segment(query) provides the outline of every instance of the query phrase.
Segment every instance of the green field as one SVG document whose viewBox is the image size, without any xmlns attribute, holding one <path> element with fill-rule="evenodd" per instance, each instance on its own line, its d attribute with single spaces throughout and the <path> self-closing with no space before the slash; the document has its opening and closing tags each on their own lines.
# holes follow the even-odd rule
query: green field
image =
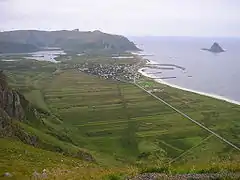
<svg viewBox="0 0 240 180">
<path fill-rule="evenodd" d="M 39 125 L 36 130 L 36 123 L 30 123 L 27 125 L 23 125 L 28 131 L 43 139 L 46 144 L 54 144 L 62 149 L 72 151 L 78 148 L 86 150 L 92 154 L 96 159 L 97 163 L 104 166 L 115 166 L 120 167 L 128 165 L 132 165 L 137 167 L 152 166 L 165 166 L 172 162 L 171 166 L 177 169 L 202 169 L 220 165 L 224 168 L 233 169 L 239 171 L 240 165 L 240 153 L 225 143 L 213 136 L 208 132 L 201 128 L 151 96 L 133 84 L 110 80 L 106 80 L 98 77 L 81 72 L 76 68 L 72 68 L 73 64 L 86 62 L 98 63 L 102 62 L 107 63 L 106 59 L 98 57 L 80 57 L 78 58 L 74 56 L 72 61 L 68 63 L 67 61 L 58 65 L 46 64 L 45 68 L 35 62 L 40 69 L 33 71 L 22 71 L 9 69 L 8 72 L 11 82 L 12 87 L 18 88 L 33 105 L 52 114 L 42 119 L 45 126 Z M 233 143 L 239 147 L 240 145 L 240 106 L 211 98 L 173 88 L 167 86 L 142 77 L 136 82 L 148 90 L 157 89 L 161 90 L 154 95 L 156 95 L 188 115 Z M 57 69 L 62 69 L 58 73 L 54 73 Z M 128 63 L 124 61 L 118 63 Z"/>
<path fill-rule="evenodd" d="M 113 155 L 115 159 L 132 163 L 138 160 L 146 160 L 140 157 L 145 154 L 158 153 L 162 163 L 168 162 L 169 160 L 178 156 L 185 151 L 198 144 L 210 134 L 175 112 L 165 105 L 133 85 L 119 82 L 118 83 L 101 79 L 81 73 L 75 70 L 66 71 L 50 80 L 44 91 L 46 102 L 53 113 L 59 115 L 63 121 L 62 128 L 70 128 L 69 135 L 76 143 L 85 148 L 90 150 Z M 239 130 L 236 124 L 239 123 L 238 119 L 239 107 L 235 105 L 190 93 L 177 90 L 161 85 L 154 83 L 154 88 L 165 88 L 164 92 L 157 95 L 177 107 L 208 127 L 219 133 L 238 145 L 239 135 L 233 133 Z M 205 152 L 200 155 L 199 161 L 204 160 L 208 160 L 219 157 L 220 153 L 222 155 L 231 153 L 233 149 L 219 140 L 214 139 L 216 146 L 211 146 L 209 150 L 215 154 L 211 158 L 204 156 Z M 188 163 L 191 163 L 189 159 Z"/>
</svg>

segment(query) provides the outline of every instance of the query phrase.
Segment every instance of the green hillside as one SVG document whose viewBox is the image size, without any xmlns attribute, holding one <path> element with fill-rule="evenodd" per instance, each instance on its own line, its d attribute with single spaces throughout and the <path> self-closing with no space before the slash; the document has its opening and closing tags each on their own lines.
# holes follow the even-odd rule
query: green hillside
<svg viewBox="0 0 240 180">
<path fill-rule="evenodd" d="M 135 45 L 126 38 L 122 36 L 103 33 L 99 31 L 88 32 L 72 31 L 68 31 L 64 30 L 60 31 L 48 31 L 26 30 L 21 30 L 17 31 L 12 31 L 0 32 L 0 42 L 17 43 L 23 45 L 21 46 L 26 46 L 26 44 L 40 48 L 51 47 L 56 47 L 64 49 L 65 51 L 69 51 L 79 53 L 85 52 L 86 53 L 115 53 L 127 51 L 132 51 L 139 50 Z M 0 43 L 0 52 L 4 53 L 15 52 L 23 52 L 36 51 L 33 49 L 28 48 L 28 51 L 24 51 L 24 48 L 16 50 L 13 46 L 6 48 L 2 48 Z"/>
<path fill-rule="evenodd" d="M 111 67 L 119 67 L 116 75 L 119 80 L 126 76 L 125 69 L 136 71 L 136 63 L 140 62 L 140 58 L 116 60 L 105 56 L 71 56 L 71 61 L 66 60 L 68 56 L 63 56 L 58 59 L 63 62 L 57 64 L 27 60 L 23 60 L 12 62 L 5 62 L 0 60 L 1 67 L 8 78 L 9 86 L 21 93 L 32 108 L 29 112 L 34 112 L 34 116 L 29 116 L 21 121 L 13 121 L 19 128 L 11 130 L 26 135 L 37 138 L 35 148 L 15 140 L 19 139 L 25 143 L 30 144 L 19 137 L 19 133 L 13 133 L 10 137 L 3 136 L 0 140 L 4 146 L 0 148 L 1 159 L 0 164 L 1 173 L 8 172 L 24 177 L 29 177 L 35 170 L 39 172 L 46 168 L 52 176 L 57 170 L 64 171 L 63 179 L 67 179 L 72 175 L 73 179 L 78 179 L 78 172 L 87 179 L 100 179 L 110 177 L 121 177 L 139 172 L 160 171 L 165 168 L 174 173 L 191 172 L 218 172 L 223 171 L 240 172 L 240 155 L 238 151 L 195 124 L 180 115 L 133 84 L 131 80 L 120 81 L 97 75 L 96 70 L 100 65 L 102 71 L 109 68 L 112 73 L 116 70 Z M 240 110 L 239 106 L 222 101 L 172 88 L 143 77 L 139 77 L 137 83 L 149 91 L 156 89 L 155 95 L 162 98 L 191 117 L 230 141 L 239 147 L 239 135 L 240 127 L 239 120 Z M 16 156 L 20 156 L 19 167 L 10 165 L 15 162 Z M 87 65 L 89 72 L 79 70 Z M 24 154 L 22 149 L 27 149 L 31 155 Z M 40 159 L 37 164 L 32 164 L 36 159 Z M 75 170 L 79 165 L 81 171 Z M 64 157 L 63 162 L 58 160 Z M 70 170 L 65 172 L 64 169 Z"/>
<path fill-rule="evenodd" d="M 9 42 L 1 41 L 0 39 L 0 54 L 3 53 L 20 53 L 24 52 L 28 53 L 29 52 L 33 52 L 38 50 L 37 46 L 31 44 L 21 43 L 13 42 Z"/>
</svg>

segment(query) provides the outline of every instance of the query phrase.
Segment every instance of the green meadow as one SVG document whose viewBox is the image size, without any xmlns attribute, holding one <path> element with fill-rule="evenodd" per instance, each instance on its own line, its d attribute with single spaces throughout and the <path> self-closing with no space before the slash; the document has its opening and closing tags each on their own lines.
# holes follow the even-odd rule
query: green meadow
<svg viewBox="0 0 240 180">
<path fill-rule="evenodd" d="M 98 165 L 104 167 L 120 167 L 133 166 L 137 168 L 170 166 L 179 171 L 187 171 L 191 169 L 198 170 L 215 168 L 236 171 L 240 171 L 240 153 L 230 146 L 182 116 L 170 108 L 131 83 L 108 80 L 84 73 L 79 71 L 74 65 L 88 62 L 95 63 L 112 63 L 117 61 L 101 57 L 81 57 L 73 56 L 71 61 L 64 61 L 64 56 L 58 59 L 64 62 L 57 64 L 34 62 L 36 69 L 32 70 L 24 66 L 22 71 L 16 68 L 7 70 L 8 75 L 11 86 L 24 94 L 26 98 L 36 107 L 51 115 L 42 117 L 42 123 L 30 122 L 22 124 L 23 128 L 42 139 L 46 144 L 50 144 L 60 148 L 64 151 L 74 152 L 79 148 L 87 151 L 95 158 Z M 144 77 L 137 79 L 137 83 L 148 90 L 157 89 L 156 95 L 236 145 L 240 148 L 240 106 L 211 98 L 169 87 Z M 117 62 L 121 64 L 133 64 L 139 60 L 124 59 Z M 9 145 L 8 140 L 0 140 Z M 9 171 L 11 165 L 4 168 Z M 6 151 L 1 147 L 1 153 Z M 16 66 L 22 63 L 17 62 Z M 54 151 L 51 147 L 49 150 Z"/>
</svg>

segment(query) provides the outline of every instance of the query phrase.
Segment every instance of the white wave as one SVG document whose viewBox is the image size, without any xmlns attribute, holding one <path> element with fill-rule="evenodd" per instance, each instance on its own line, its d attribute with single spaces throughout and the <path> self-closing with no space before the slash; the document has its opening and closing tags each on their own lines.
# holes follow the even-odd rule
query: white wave
<svg viewBox="0 0 240 180">
<path fill-rule="evenodd" d="M 112 57 L 112 59 L 133 59 L 135 57 L 133 56 L 119 56 L 115 57 Z"/>
<path fill-rule="evenodd" d="M 154 82 L 155 81 L 159 83 L 164 84 L 171 87 L 179 89 L 186 91 L 191 92 L 205 96 L 221 100 L 228 102 L 233 104 L 240 105 L 240 102 L 233 100 L 229 99 L 225 97 L 214 94 L 202 92 L 186 88 L 176 85 L 172 84 L 160 79 L 155 79 L 153 78 L 157 78 L 157 76 L 147 74 L 145 71 L 142 71 L 146 68 L 142 68 L 138 70 L 139 73 L 146 77 L 147 77 L 154 79 Z M 150 61 L 149 64 L 153 64 L 155 63 L 154 61 Z"/>
<path fill-rule="evenodd" d="M 10 59 L 12 60 L 8 59 L 10 60 L 6 59 L 2 59 L 4 60 L 0 60 L 6 62 L 11 62 L 18 61 L 20 61 L 15 59 L 15 60 Z"/>
</svg>

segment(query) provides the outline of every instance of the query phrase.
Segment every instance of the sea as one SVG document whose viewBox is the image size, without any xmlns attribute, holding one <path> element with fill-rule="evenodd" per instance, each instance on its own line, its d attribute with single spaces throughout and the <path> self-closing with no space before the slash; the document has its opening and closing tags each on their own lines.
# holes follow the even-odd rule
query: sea
<svg viewBox="0 0 240 180">
<path fill-rule="evenodd" d="M 56 61 L 55 58 L 59 57 L 61 55 L 65 55 L 66 53 L 64 51 L 60 50 L 53 50 L 49 51 L 39 51 L 27 54 L 31 56 L 27 57 L 24 58 L 28 59 L 32 59 L 40 61 L 49 61 L 55 63 L 59 63 L 59 61 Z"/>
<path fill-rule="evenodd" d="M 146 56 L 143 57 L 147 59 L 153 64 L 171 64 L 173 68 L 160 68 L 156 69 L 145 68 L 142 73 L 155 79 L 159 78 L 159 82 L 167 84 L 174 87 L 221 99 L 237 104 L 240 104 L 240 38 L 231 38 L 223 37 L 225 38 L 193 37 L 130 37 L 129 39 L 133 41 L 137 46 L 144 51 L 140 53 Z M 215 41 L 225 50 L 225 52 L 216 54 L 208 51 L 200 50 L 203 48 L 210 48 Z M 184 68 L 175 68 L 179 66 Z"/>
<path fill-rule="evenodd" d="M 2 56 L 4 58 L 4 56 L 12 56 L 21 55 L 21 57 L 18 58 L 20 59 L 9 59 L 5 60 L 3 59 L 2 61 L 18 61 L 22 59 L 22 56 L 26 59 L 29 59 L 41 61 L 47 61 L 55 63 L 59 63 L 61 61 L 56 61 L 55 58 L 59 57 L 61 55 L 65 55 L 66 53 L 62 50 L 58 49 L 60 50 L 48 50 L 38 51 L 30 53 L 8 53 L 0 54 L 0 58 Z"/>
</svg>

